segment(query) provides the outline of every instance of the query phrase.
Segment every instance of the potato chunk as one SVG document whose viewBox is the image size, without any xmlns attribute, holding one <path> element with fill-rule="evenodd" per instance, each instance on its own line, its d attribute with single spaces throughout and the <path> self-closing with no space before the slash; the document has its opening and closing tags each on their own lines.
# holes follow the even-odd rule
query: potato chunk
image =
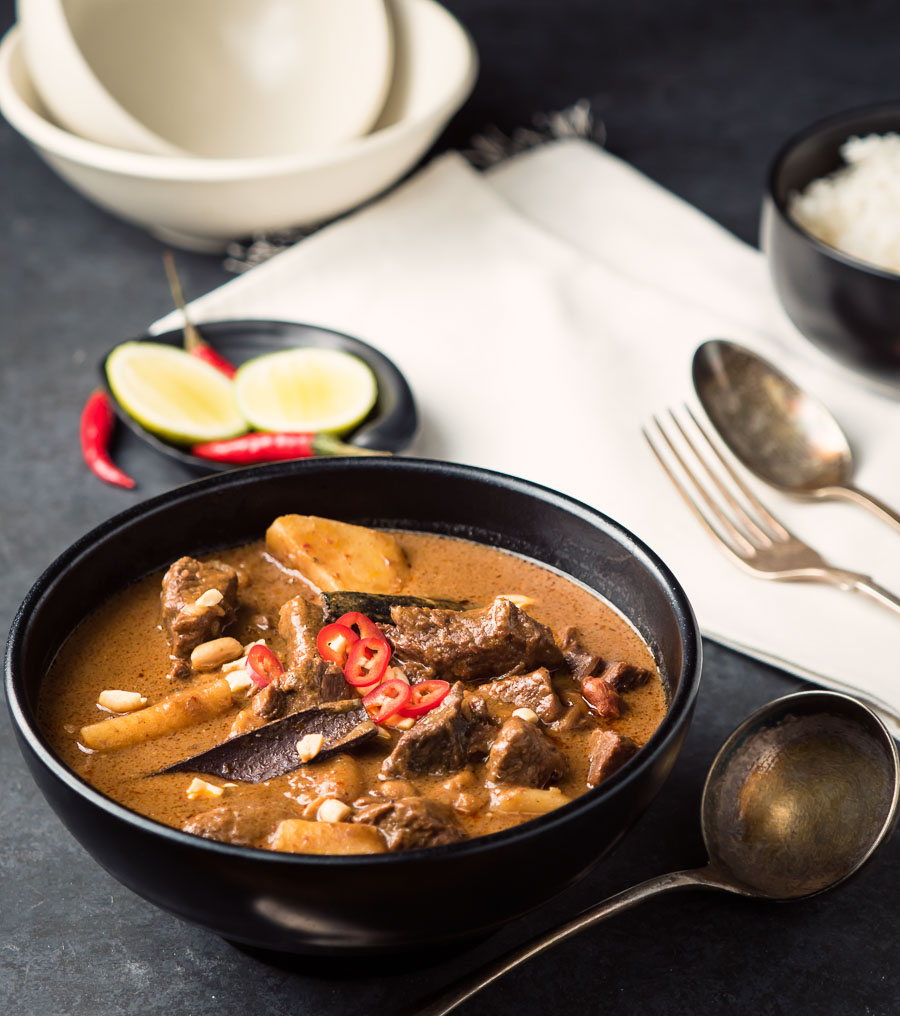
<svg viewBox="0 0 900 1016">
<path fill-rule="evenodd" d="M 369 854 L 386 852 L 385 844 L 379 832 L 372 826 L 352 824 L 341 822 L 322 822 L 299 819 L 285 819 L 278 825 L 269 842 L 271 848 L 278 851 L 313 854 Z"/>
<path fill-rule="evenodd" d="M 491 792 L 491 810 L 495 812 L 538 815 L 548 812 L 569 802 L 569 798 L 556 787 L 541 789 L 525 787 L 514 787 L 503 789 L 496 789 Z"/>
<path fill-rule="evenodd" d="M 185 688 L 173 693 L 151 706 L 132 712 L 108 718 L 81 728 L 80 743 L 93 750 L 108 750 L 130 746 L 163 736 L 218 716 L 231 708 L 233 701 L 233 690 L 227 678 L 220 678 L 202 685 Z"/>
<path fill-rule="evenodd" d="M 408 580 L 409 570 L 405 555 L 394 537 L 387 533 L 316 516 L 286 515 L 277 517 L 266 532 L 267 550 L 285 566 L 298 571 L 320 591 L 351 590 L 381 593 L 399 592 Z"/>
</svg>

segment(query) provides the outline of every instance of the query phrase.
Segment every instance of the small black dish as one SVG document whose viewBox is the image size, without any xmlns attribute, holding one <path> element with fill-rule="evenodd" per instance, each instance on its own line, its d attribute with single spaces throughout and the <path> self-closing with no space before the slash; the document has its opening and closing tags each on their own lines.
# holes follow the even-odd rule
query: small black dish
<svg viewBox="0 0 900 1016">
<path fill-rule="evenodd" d="M 404 376 L 391 360 L 372 346 L 356 338 L 327 328 L 287 321 L 251 319 L 205 322 L 197 326 L 203 340 L 235 365 L 264 354 L 302 347 L 313 347 L 333 349 L 353 354 L 365 362 L 375 374 L 378 390 L 377 403 L 363 422 L 343 440 L 362 448 L 395 453 L 403 452 L 413 440 L 418 426 L 417 411 L 411 390 Z M 167 442 L 144 428 L 121 407 L 110 390 L 117 414 L 124 424 L 138 437 L 158 452 L 198 473 L 218 472 L 235 468 L 232 464 L 214 462 L 196 457 L 187 448 Z M 132 340 L 160 343 L 183 348 L 183 332 L 181 328 L 156 335 L 147 333 Z M 100 370 L 103 383 L 109 391 L 105 367 L 110 351 L 101 360 Z"/>
<path fill-rule="evenodd" d="M 481 937 L 534 909 L 586 875 L 620 839 L 663 786 L 684 740 L 696 700 L 701 668 L 701 637 L 683 589 L 662 561 L 625 528 L 590 507 L 532 483 L 472 467 L 400 457 L 334 457 L 257 466 L 196 480 L 128 509 L 84 536 L 52 563 L 27 595 L 11 627 L 5 663 L 5 686 L 15 734 L 36 783 L 68 829 L 110 874 L 155 905 L 244 945 L 275 952 L 343 956 L 443 947 Z M 655 654 L 668 690 L 668 713 L 643 750 L 605 781 L 557 810 L 495 834 L 457 843 L 399 853 L 347 856 L 286 854 L 217 842 L 162 825 L 118 804 L 72 773 L 50 748 L 37 721 L 38 691 L 50 664 L 69 633 L 110 595 L 185 553 L 201 553 L 257 539 L 273 518 L 287 510 L 318 514 L 357 523 L 459 536 L 519 553 L 565 572 L 602 595 L 628 617 Z"/>
<path fill-rule="evenodd" d="M 883 270 L 848 255 L 812 236 L 789 216 L 788 203 L 792 193 L 803 190 L 812 180 L 828 175 L 843 165 L 839 149 L 849 137 L 900 131 L 900 100 L 843 112 L 816 123 L 791 137 L 777 154 L 771 166 L 762 211 L 760 245 L 766 253 L 776 293 L 793 323 L 816 346 L 895 394 L 900 390 L 900 274 Z"/>
</svg>

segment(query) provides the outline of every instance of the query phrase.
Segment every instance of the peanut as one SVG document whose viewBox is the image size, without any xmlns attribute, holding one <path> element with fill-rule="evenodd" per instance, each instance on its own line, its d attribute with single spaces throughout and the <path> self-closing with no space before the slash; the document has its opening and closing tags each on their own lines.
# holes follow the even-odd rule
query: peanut
<svg viewBox="0 0 900 1016">
<path fill-rule="evenodd" d="M 98 697 L 98 705 L 102 708 L 118 714 L 130 712 L 142 708 L 147 705 L 148 699 L 137 692 L 110 689 L 102 691 Z"/>
<path fill-rule="evenodd" d="M 233 697 L 236 701 L 246 697 L 254 685 L 248 671 L 243 669 L 230 672 L 225 675 L 225 679 L 229 685 Z"/>
<path fill-rule="evenodd" d="M 539 717 L 533 710 L 527 707 L 521 707 L 513 710 L 512 716 L 517 717 L 528 723 L 535 724 L 539 723 Z"/>
<path fill-rule="evenodd" d="M 211 670 L 219 668 L 224 664 L 232 661 L 243 655 L 243 647 L 235 638 L 224 637 L 205 642 L 195 648 L 191 654 L 191 665 L 196 670 Z"/>
<path fill-rule="evenodd" d="M 302 762 L 308 762 L 317 756 L 321 750 L 324 743 L 324 736 L 320 733 L 311 733 L 304 736 L 298 740 L 296 747 Z"/>
<path fill-rule="evenodd" d="M 322 802 L 317 811 L 316 817 L 318 821 L 335 823 L 343 821 L 347 816 L 351 814 L 351 808 L 343 802 L 337 799 L 331 798 Z"/>
<path fill-rule="evenodd" d="M 224 793 L 224 789 L 199 778 L 194 778 L 186 791 L 187 799 L 194 800 L 201 798 L 210 798 L 221 797 Z"/>
</svg>

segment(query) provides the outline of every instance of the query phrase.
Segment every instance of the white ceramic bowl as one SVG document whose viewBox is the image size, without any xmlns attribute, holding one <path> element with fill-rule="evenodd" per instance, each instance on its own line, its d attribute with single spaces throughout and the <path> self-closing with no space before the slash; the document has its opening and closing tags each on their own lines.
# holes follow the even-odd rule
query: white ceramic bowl
<svg viewBox="0 0 900 1016">
<path fill-rule="evenodd" d="M 384 0 L 117 0 L 16 0 L 27 68 L 39 96 L 60 125 L 83 137 L 109 146 L 155 154 L 238 158 L 318 151 L 368 132 L 382 110 L 390 82 L 393 59 L 392 26 Z"/>
<path fill-rule="evenodd" d="M 0 111 L 54 170 L 86 197 L 113 214 L 144 227 L 163 241 L 192 250 L 221 251 L 229 240 L 297 225 L 314 225 L 358 205 L 387 188 L 415 164 L 471 91 L 477 72 L 477 55 L 469 35 L 436 0 L 390 0 L 395 42 L 395 71 L 385 106 L 371 134 L 346 142 L 325 154 L 239 159 L 153 156 L 111 148 L 80 138 L 56 126 L 43 108 L 25 68 L 19 31 L 13 26 L 0 44 Z"/>
<path fill-rule="evenodd" d="M 16 5 L 27 67 L 36 90 L 57 121 L 74 132 L 97 142 L 151 154 L 181 154 L 177 148 L 152 132 L 119 104 L 95 76 L 74 39 L 62 0 L 18 0 Z"/>
</svg>

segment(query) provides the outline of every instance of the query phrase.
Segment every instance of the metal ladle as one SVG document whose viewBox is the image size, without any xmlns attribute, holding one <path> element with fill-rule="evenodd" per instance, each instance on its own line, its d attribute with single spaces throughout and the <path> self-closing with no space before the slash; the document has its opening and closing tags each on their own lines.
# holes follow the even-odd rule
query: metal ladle
<svg viewBox="0 0 900 1016">
<path fill-rule="evenodd" d="M 900 529 L 900 515 L 882 502 L 852 485 L 853 459 L 847 438 L 828 409 L 761 357 L 736 343 L 718 339 L 702 343 L 694 354 L 692 368 L 694 387 L 704 410 L 726 445 L 747 469 L 766 482 L 791 495 L 808 500 L 841 499 L 865 507 L 876 516 Z"/>
<path fill-rule="evenodd" d="M 705 867 L 658 876 L 616 895 L 496 961 L 415 1011 L 418 1016 L 442 1016 L 506 973 L 546 949 L 659 893 L 692 887 L 721 889 L 747 897 L 772 900 L 800 899 L 829 890 L 859 870 L 891 834 L 897 819 L 900 766 L 896 745 L 882 722 L 856 699 L 836 692 L 810 691 L 782 697 L 756 711 L 731 734 L 712 763 L 703 791 L 701 823 L 709 860 Z"/>
</svg>

